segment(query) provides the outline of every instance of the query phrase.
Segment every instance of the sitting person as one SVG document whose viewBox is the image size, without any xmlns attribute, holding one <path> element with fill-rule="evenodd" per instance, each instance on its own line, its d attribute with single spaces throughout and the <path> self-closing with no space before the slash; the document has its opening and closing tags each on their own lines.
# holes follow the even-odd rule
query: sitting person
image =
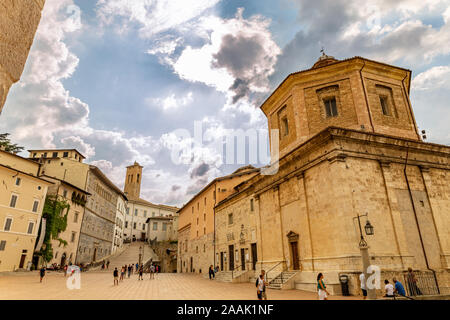
<svg viewBox="0 0 450 320">
<path fill-rule="evenodd" d="M 386 292 L 385 297 L 394 297 L 394 286 L 392 284 L 391 285 L 387 279 L 384 281 L 385 285 L 385 290 Z"/>
<path fill-rule="evenodd" d="M 402 284 L 403 283 L 401 283 L 395 278 L 393 279 L 395 286 L 395 290 L 394 292 L 402 296 L 406 296 L 406 293 L 404 288 Z"/>
</svg>

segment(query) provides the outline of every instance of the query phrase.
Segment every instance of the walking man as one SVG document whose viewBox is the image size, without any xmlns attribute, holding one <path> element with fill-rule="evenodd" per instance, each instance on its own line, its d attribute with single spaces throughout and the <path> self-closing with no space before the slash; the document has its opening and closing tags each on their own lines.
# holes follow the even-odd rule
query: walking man
<svg viewBox="0 0 450 320">
<path fill-rule="evenodd" d="M 132 268 L 131 263 L 130 266 L 129 264 L 127 268 L 128 274 L 128 278 L 130 278 L 132 270 Z"/>
<path fill-rule="evenodd" d="M 117 268 L 117 266 L 113 272 L 114 282 L 114 286 L 117 285 L 119 285 L 119 273 Z"/>
<path fill-rule="evenodd" d="M 42 268 L 40 270 L 40 282 L 41 284 L 45 275 L 46 269 L 43 265 Z"/>
<path fill-rule="evenodd" d="M 143 280 L 143 265 L 141 265 L 139 269 L 139 276 L 138 280 Z"/>
</svg>

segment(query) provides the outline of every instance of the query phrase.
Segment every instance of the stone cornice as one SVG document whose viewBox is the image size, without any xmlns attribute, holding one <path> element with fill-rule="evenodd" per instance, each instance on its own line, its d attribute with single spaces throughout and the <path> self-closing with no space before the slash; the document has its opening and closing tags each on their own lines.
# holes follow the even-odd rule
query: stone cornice
<svg viewBox="0 0 450 320">
<path fill-rule="evenodd" d="M 265 176 L 259 175 L 252 178 L 249 182 L 249 187 L 242 190 L 225 199 L 218 204 L 216 208 L 224 206 L 232 199 L 241 199 L 240 195 L 250 192 L 255 193 L 255 199 L 258 200 L 259 195 L 294 177 L 302 178 L 306 170 L 324 161 L 328 161 L 332 163 L 337 161 L 344 162 L 349 158 L 355 158 L 373 160 L 379 161 L 383 166 L 387 167 L 393 163 L 404 164 L 407 147 L 410 151 L 410 155 L 419 154 L 432 155 L 442 158 L 443 161 L 435 162 L 424 159 L 408 158 L 408 165 L 416 165 L 422 168 L 437 168 L 446 170 L 450 170 L 450 146 L 441 145 L 380 134 L 359 131 L 335 127 L 329 127 L 299 146 L 279 160 L 279 173 L 273 176 Z M 377 152 L 361 152 L 356 148 L 363 145 L 372 148 L 376 148 Z M 349 148 L 342 145 L 344 141 L 353 143 L 355 149 Z M 385 154 L 381 152 L 382 148 L 390 150 L 392 154 Z M 293 161 L 297 162 L 293 170 L 288 168 Z M 316 152 L 316 156 L 310 157 L 314 152 Z M 400 157 L 393 153 L 400 153 Z M 323 152 L 319 149 L 325 149 Z"/>
</svg>

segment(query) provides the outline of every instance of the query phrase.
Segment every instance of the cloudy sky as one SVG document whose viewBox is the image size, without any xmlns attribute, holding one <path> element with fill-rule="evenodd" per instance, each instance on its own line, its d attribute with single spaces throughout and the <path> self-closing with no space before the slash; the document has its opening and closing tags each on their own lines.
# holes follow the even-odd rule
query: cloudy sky
<svg viewBox="0 0 450 320">
<path fill-rule="evenodd" d="M 220 149 L 212 141 L 235 129 L 266 129 L 266 119 L 258 108 L 260 103 L 289 73 L 308 68 L 316 61 L 323 46 L 328 54 L 340 59 L 358 55 L 393 64 L 413 70 L 412 103 L 420 129 L 426 129 L 431 142 L 450 145 L 450 0 L 365 0 L 364 5 L 342 0 L 278 0 L 47 0 L 40 25 L 21 81 L 12 87 L 0 120 L 0 132 L 11 132 L 13 141 L 28 148 L 76 148 L 88 158 L 88 162 L 97 165 L 119 186 L 123 186 L 125 167 L 136 161 L 145 166 L 142 197 L 152 202 L 181 205 L 213 178 L 233 171 L 241 163 L 227 164 Z M 196 122 L 210 138 L 199 145 L 185 135 L 182 139 L 176 133 L 185 130 L 193 134 Z M 180 146 L 192 146 L 182 155 L 183 163 L 173 163 L 172 156 Z"/>
</svg>

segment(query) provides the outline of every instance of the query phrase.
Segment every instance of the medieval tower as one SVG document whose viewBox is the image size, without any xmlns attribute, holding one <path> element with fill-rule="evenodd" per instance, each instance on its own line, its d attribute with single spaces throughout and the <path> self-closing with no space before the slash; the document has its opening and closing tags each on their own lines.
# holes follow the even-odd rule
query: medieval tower
<svg viewBox="0 0 450 320">
<path fill-rule="evenodd" d="M 140 195 L 141 182 L 142 178 L 142 171 L 143 167 L 141 166 L 136 162 L 131 166 L 128 166 L 126 175 L 124 191 L 128 198 L 131 199 L 139 199 Z"/>
</svg>

